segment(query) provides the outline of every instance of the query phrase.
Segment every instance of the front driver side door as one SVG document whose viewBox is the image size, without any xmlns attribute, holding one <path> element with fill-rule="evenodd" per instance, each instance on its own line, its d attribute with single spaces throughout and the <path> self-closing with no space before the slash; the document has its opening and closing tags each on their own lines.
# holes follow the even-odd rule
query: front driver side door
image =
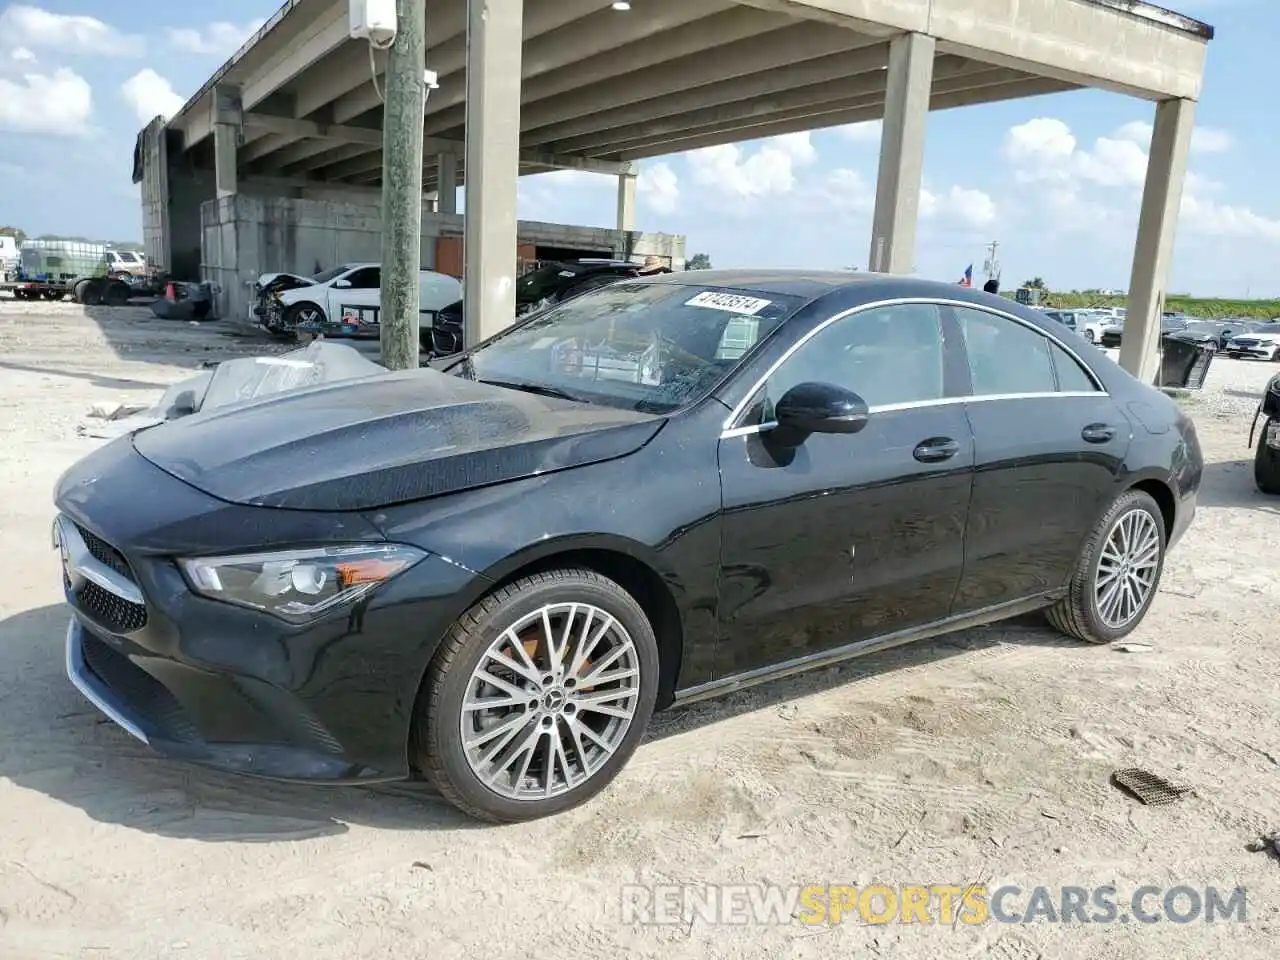
<svg viewBox="0 0 1280 960">
<path fill-rule="evenodd" d="M 786 358 L 747 402 L 741 419 L 722 435 L 719 450 L 724 515 L 720 601 L 721 642 L 717 670 L 723 678 L 842 648 L 948 616 L 963 564 L 965 530 L 972 480 L 973 444 L 956 377 L 956 354 L 944 341 L 938 308 L 930 304 L 883 305 L 845 315 L 821 325 Z M 776 450 L 769 440 L 773 406 L 791 386 L 816 380 L 858 392 L 871 408 L 867 425 L 857 435 L 813 434 L 795 449 Z"/>
<path fill-rule="evenodd" d="M 330 285 L 330 302 L 327 311 L 330 321 L 342 321 L 345 314 L 352 314 L 360 318 L 362 322 L 374 322 L 378 320 L 377 311 L 380 301 L 380 268 L 376 266 L 368 266 L 355 269 L 340 279 L 346 282 L 346 286 L 341 287 Z"/>
</svg>

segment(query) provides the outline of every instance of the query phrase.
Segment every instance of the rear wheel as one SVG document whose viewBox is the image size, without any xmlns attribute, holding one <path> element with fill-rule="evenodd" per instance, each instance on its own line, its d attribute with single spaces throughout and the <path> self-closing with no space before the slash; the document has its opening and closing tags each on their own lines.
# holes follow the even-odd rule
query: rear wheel
<svg viewBox="0 0 1280 960">
<path fill-rule="evenodd" d="M 1254 475 L 1256 485 L 1260 492 L 1270 495 L 1280 495 L 1280 451 L 1268 445 L 1267 438 L 1270 431 L 1277 422 L 1269 417 L 1264 425 L 1255 455 Z"/>
<path fill-rule="evenodd" d="M 634 598 L 616 583 L 590 570 L 566 569 L 531 575 L 482 599 L 456 622 L 429 669 L 415 713 L 413 754 L 417 766 L 452 804 L 474 818 L 492 822 L 526 821 L 567 810 L 592 798 L 616 776 L 638 746 L 655 705 L 658 671 L 657 642 L 650 622 Z"/>
<path fill-rule="evenodd" d="M 1091 344 L 1096 343 L 1096 336 L 1093 330 L 1086 328 L 1083 334 L 1086 340 Z"/>
<path fill-rule="evenodd" d="M 129 285 L 118 279 L 108 281 L 103 294 L 103 302 L 109 306 L 122 306 L 127 305 L 131 293 Z"/>
<path fill-rule="evenodd" d="M 1127 635 L 1141 623 L 1156 593 L 1162 572 L 1167 532 L 1158 506 L 1150 495 L 1140 490 L 1129 490 L 1120 496 L 1098 523 L 1082 548 L 1065 597 L 1047 611 L 1049 622 L 1061 632 L 1086 642 L 1102 644 L 1113 642 Z"/>
</svg>

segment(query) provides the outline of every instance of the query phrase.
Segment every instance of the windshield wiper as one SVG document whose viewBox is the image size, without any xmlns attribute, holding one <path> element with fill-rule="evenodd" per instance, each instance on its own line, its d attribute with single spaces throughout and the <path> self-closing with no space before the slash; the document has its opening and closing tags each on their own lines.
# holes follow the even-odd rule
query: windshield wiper
<svg viewBox="0 0 1280 960">
<path fill-rule="evenodd" d="M 476 382 L 530 393 L 543 396 L 583 403 L 587 402 L 579 397 L 562 390 L 552 387 L 534 383 L 485 379 L 481 379 Z"/>
</svg>

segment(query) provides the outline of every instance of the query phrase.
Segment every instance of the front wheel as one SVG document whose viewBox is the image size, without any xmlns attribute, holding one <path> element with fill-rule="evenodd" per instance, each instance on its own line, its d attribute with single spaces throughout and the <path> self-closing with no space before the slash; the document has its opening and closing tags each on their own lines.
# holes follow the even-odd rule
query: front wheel
<svg viewBox="0 0 1280 960">
<path fill-rule="evenodd" d="M 1141 623 L 1157 591 L 1163 567 L 1167 533 L 1158 505 L 1150 495 L 1140 490 L 1129 490 L 1120 496 L 1097 524 L 1082 548 L 1065 597 L 1047 611 L 1049 622 L 1058 630 L 1079 640 L 1100 644 L 1111 643 L 1127 635 Z"/>
<path fill-rule="evenodd" d="M 1255 455 L 1254 473 L 1256 486 L 1260 492 L 1269 495 L 1280 495 L 1280 450 L 1269 445 L 1268 439 L 1271 434 L 1280 430 L 1280 423 L 1272 418 L 1268 418 L 1263 427 Z"/>
<path fill-rule="evenodd" d="M 482 599 L 455 623 L 432 663 L 416 706 L 412 752 L 416 765 L 452 804 L 472 817 L 489 822 L 520 822 L 562 812 L 590 800 L 616 776 L 639 745 L 655 705 L 659 658 L 654 630 L 639 603 L 618 584 L 588 569 L 563 569 L 529 576 Z"/>
</svg>

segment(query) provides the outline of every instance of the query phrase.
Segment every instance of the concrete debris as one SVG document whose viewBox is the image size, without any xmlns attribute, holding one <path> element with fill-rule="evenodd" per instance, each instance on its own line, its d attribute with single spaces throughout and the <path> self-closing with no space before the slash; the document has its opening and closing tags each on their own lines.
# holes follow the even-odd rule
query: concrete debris
<svg viewBox="0 0 1280 960">
<path fill-rule="evenodd" d="M 1155 647 L 1151 644 L 1138 642 L 1128 642 L 1115 645 L 1114 649 L 1120 652 L 1131 653 L 1148 653 L 1153 651 Z"/>
</svg>

